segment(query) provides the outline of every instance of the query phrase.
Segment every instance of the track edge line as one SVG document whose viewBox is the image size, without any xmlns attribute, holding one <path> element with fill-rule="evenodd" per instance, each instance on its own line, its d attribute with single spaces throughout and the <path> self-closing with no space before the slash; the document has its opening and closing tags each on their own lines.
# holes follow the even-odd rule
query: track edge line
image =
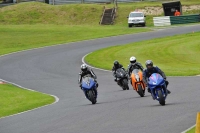
<svg viewBox="0 0 200 133">
<path fill-rule="evenodd" d="M 196 126 L 196 124 L 191 127 L 180 133 L 186 133 L 187 132 Z"/>
<path fill-rule="evenodd" d="M 94 67 L 90 65 L 85 62 L 85 57 L 92 53 L 93 52 L 91 52 L 87 54 L 82 57 L 82 63 L 83 63 L 92 68 L 95 69 L 108 72 L 112 72 L 112 71 L 99 68 L 95 67 Z"/>
<path fill-rule="evenodd" d="M 37 91 L 27 88 L 21 86 L 15 83 L 9 81 L 3 80 L 5 79 L 0 79 L 1 81 L 11 84 L 20 88 L 23 89 L 35 92 L 37 92 L 48 95 L 54 97 L 55 101 L 52 103 L 48 104 L 38 107 L 28 110 L 24 111 L 14 114 L 2 117 L 0 119 L 2 119 L 14 116 L 18 115 L 32 111 L 45 107 L 55 104 L 59 102 L 59 98 L 57 96 L 50 94 L 42 92 Z"/>
</svg>

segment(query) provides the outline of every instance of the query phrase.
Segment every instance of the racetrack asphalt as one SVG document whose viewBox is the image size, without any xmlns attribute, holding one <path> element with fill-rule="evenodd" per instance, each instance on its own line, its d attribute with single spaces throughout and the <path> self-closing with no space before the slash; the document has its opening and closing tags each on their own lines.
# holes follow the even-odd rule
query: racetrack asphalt
<svg viewBox="0 0 200 133">
<path fill-rule="evenodd" d="M 168 77 L 169 83 L 169 89 L 173 92 L 167 97 L 166 106 L 160 106 L 157 101 L 152 100 L 151 96 L 147 92 L 145 98 L 140 98 L 138 94 L 131 89 L 127 91 L 123 91 L 114 81 L 111 73 L 98 70 L 94 70 L 98 78 L 99 85 L 98 92 L 99 94 L 97 104 L 93 105 L 85 98 L 77 83 L 82 57 L 88 53 L 101 48 L 155 38 L 192 32 L 200 31 L 200 25 L 196 25 L 194 26 L 188 26 L 171 28 L 145 33 L 134 34 L 90 40 L 86 41 L 70 43 L 66 45 L 61 45 L 31 50 L 4 56 L 0 58 L 0 78 L 34 90 L 50 94 L 55 95 L 60 99 L 58 103 L 18 115 L 13 116 L 0 119 L 0 133 L 179 133 L 195 124 L 196 114 L 200 109 L 200 91 L 199 85 L 200 77 Z"/>
</svg>

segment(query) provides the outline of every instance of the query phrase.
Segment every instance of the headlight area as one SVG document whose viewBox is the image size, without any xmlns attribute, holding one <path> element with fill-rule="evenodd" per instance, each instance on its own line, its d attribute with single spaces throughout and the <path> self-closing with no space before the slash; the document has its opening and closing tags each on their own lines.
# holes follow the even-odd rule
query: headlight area
<svg viewBox="0 0 200 133">
<path fill-rule="evenodd" d="M 132 23 L 133 21 L 134 20 L 129 20 L 128 23 Z"/>
</svg>

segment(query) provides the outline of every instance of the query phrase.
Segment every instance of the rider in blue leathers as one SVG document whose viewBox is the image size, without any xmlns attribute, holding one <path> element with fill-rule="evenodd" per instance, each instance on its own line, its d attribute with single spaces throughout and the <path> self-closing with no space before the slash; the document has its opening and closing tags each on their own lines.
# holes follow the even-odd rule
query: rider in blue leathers
<svg viewBox="0 0 200 133">
<path fill-rule="evenodd" d="M 143 70 L 143 80 L 146 85 L 147 86 L 149 78 L 153 73 L 157 73 L 161 75 L 164 79 L 166 84 L 166 88 L 169 83 L 166 79 L 167 79 L 167 78 L 164 72 L 156 66 L 154 68 L 153 63 L 151 60 L 147 60 L 145 63 L 146 67 L 147 68 Z M 166 89 L 169 95 L 171 93 L 167 88 Z M 148 92 L 151 93 L 150 89 L 148 87 Z"/>
</svg>

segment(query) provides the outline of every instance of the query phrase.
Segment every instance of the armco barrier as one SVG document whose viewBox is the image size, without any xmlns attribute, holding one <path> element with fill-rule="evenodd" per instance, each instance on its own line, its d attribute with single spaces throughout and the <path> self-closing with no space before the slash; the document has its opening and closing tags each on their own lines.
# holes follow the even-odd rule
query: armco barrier
<svg viewBox="0 0 200 133">
<path fill-rule="evenodd" d="M 200 14 L 193 14 L 195 15 L 190 15 L 176 16 L 170 16 L 170 19 L 171 25 L 177 24 L 181 24 L 194 23 L 200 22 Z"/>
<path fill-rule="evenodd" d="M 200 14 L 192 14 L 194 15 L 190 15 L 174 16 L 169 16 L 159 17 L 155 17 L 153 18 L 154 24 L 154 26 L 165 26 L 169 25 L 182 24 L 195 23 L 200 22 Z"/>
</svg>

